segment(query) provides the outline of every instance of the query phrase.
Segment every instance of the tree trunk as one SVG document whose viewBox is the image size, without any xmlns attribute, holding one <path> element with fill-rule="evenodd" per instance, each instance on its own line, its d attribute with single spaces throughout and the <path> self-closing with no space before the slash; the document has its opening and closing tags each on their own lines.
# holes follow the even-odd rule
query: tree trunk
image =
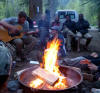
<svg viewBox="0 0 100 93">
<path fill-rule="evenodd" d="M 100 9 L 98 12 L 98 25 L 100 31 Z"/>
<path fill-rule="evenodd" d="M 37 17 L 42 14 L 42 0 L 29 0 L 29 16 L 33 19 L 39 18 Z"/>
</svg>

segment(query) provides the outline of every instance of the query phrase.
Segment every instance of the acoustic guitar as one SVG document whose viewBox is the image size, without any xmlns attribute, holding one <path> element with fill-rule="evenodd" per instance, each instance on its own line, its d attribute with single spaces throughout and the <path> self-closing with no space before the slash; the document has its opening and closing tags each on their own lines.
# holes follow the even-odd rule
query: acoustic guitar
<svg viewBox="0 0 100 93">
<path fill-rule="evenodd" d="M 30 31 L 25 33 L 23 30 L 22 26 L 18 25 L 14 26 L 17 27 L 18 30 L 17 33 L 12 33 L 12 31 L 9 31 L 2 26 L 0 26 L 0 40 L 2 40 L 4 42 L 8 42 L 14 39 L 22 38 L 24 34 L 32 35 L 33 34 L 37 32 L 35 31 Z"/>
<path fill-rule="evenodd" d="M 17 25 L 16 26 L 18 30 L 18 32 L 16 33 L 12 33 L 12 31 L 9 31 L 2 26 L 0 26 L 0 39 L 4 42 L 8 42 L 14 39 L 21 38 L 22 38 L 24 34 L 22 30 L 23 30 L 22 27 L 23 26 Z"/>
</svg>

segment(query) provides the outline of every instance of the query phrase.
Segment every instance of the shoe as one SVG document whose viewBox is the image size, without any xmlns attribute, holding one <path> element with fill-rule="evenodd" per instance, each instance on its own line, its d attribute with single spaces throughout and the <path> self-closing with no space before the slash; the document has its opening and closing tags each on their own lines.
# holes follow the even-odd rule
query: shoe
<svg viewBox="0 0 100 93">
<path fill-rule="evenodd" d="M 84 46 L 84 50 L 89 51 L 91 50 L 87 48 L 89 47 Z"/>
</svg>

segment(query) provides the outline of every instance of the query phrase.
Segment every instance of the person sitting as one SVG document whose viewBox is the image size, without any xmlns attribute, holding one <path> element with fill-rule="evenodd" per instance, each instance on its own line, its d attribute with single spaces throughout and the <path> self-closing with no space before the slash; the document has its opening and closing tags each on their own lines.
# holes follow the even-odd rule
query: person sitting
<svg viewBox="0 0 100 93">
<path fill-rule="evenodd" d="M 76 23 L 73 21 L 71 21 L 71 19 L 69 15 L 66 15 L 66 20 L 63 24 L 62 30 L 65 38 L 67 38 L 66 43 L 67 43 L 67 47 L 68 51 L 71 51 L 71 47 L 75 48 L 73 47 L 75 47 L 75 40 L 76 28 L 75 27 Z M 72 41 L 73 41 L 74 42 L 72 42 Z M 72 43 L 72 46 L 71 45 Z"/>
<path fill-rule="evenodd" d="M 12 43 L 15 44 L 16 48 L 16 52 L 18 57 L 18 60 L 21 60 L 19 61 L 24 60 L 24 57 L 22 53 L 22 49 L 24 44 L 28 44 L 27 45 L 32 42 L 32 36 L 29 35 L 32 33 L 28 33 L 29 31 L 29 24 L 27 20 L 27 16 L 25 12 L 24 11 L 20 11 L 18 15 L 18 17 L 14 17 L 6 18 L 0 21 L 0 26 L 1 24 L 4 28 L 9 29 L 7 30 L 13 34 L 18 33 L 19 33 L 19 29 L 14 25 L 20 25 L 21 26 L 23 31 L 24 31 L 24 34 L 22 38 L 15 39 L 10 42 L 14 42 Z"/>
<path fill-rule="evenodd" d="M 77 23 L 76 22 L 76 27 L 77 33 L 76 34 L 78 42 L 78 46 L 77 51 L 80 51 L 80 39 L 84 37 L 86 39 L 87 39 L 85 46 L 85 49 L 88 49 L 88 45 L 90 44 L 92 37 L 93 36 L 88 33 L 89 23 L 88 21 L 84 19 L 84 15 L 83 14 L 79 14 L 79 19 Z"/>
<path fill-rule="evenodd" d="M 52 22 L 51 23 L 51 27 L 56 26 L 60 26 L 61 24 L 59 20 L 59 17 L 57 16 L 55 16 L 55 20 Z"/>
<path fill-rule="evenodd" d="M 52 40 L 56 37 L 57 38 L 61 41 L 61 43 L 59 51 L 58 56 L 62 58 L 65 57 L 66 57 L 67 53 L 65 47 L 65 43 L 64 38 L 60 31 L 59 32 L 59 27 L 58 26 L 55 26 L 51 27 L 51 34 L 50 32 L 51 35 L 50 40 Z"/>
</svg>

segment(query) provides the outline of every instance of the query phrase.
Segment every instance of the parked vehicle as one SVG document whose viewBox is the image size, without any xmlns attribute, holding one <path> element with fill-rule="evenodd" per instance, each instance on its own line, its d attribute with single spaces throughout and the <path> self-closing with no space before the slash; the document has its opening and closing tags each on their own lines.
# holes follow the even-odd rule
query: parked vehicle
<svg viewBox="0 0 100 93">
<path fill-rule="evenodd" d="M 66 15 L 69 15 L 72 21 L 73 21 L 77 22 L 78 20 L 78 14 L 76 10 L 57 10 L 56 12 L 56 16 L 57 14 L 59 18 L 61 23 L 64 23 L 66 19 L 66 17 L 65 19 Z"/>
</svg>

